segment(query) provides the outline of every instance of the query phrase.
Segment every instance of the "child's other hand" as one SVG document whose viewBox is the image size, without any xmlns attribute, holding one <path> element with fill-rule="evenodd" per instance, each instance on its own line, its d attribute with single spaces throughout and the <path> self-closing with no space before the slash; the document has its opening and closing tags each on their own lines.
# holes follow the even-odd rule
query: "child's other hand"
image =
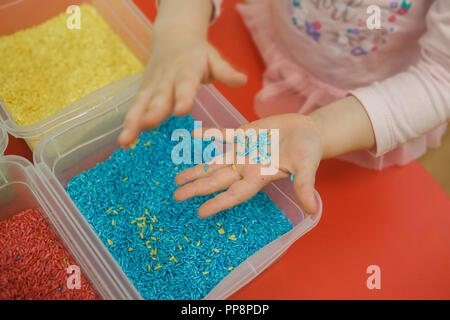
<svg viewBox="0 0 450 320">
<path fill-rule="evenodd" d="M 156 127 L 173 113 L 179 117 L 189 113 L 193 104 L 196 93 L 201 84 L 217 81 L 231 87 L 238 87 L 244 85 L 247 80 L 246 75 L 237 71 L 227 62 L 223 59 L 213 46 L 208 43 L 205 36 L 187 32 L 181 33 L 177 29 L 174 33 L 169 30 L 154 34 L 153 42 L 154 50 L 145 71 L 140 89 L 126 116 L 123 130 L 118 141 L 119 145 L 127 147 L 137 138 L 141 130 Z"/>
<path fill-rule="evenodd" d="M 196 196 L 206 195 L 228 189 L 207 201 L 199 208 L 198 213 L 200 217 L 205 218 L 239 204 L 254 196 L 258 191 L 271 182 L 280 179 L 290 177 L 291 173 L 295 173 L 294 186 L 298 202 L 307 213 L 314 213 L 318 209 L 314 193 L 315 175 L 323 153 L 322 142 L 318 130 L 310 117 L 298 114 L 285 114 L 266 118 L 244 125 L 243 130 L 253 129 L 257 130 L 279 129 L 279 171 L 273 175 L 261 175 L 261 164 L 250 164 L 247 158 L 245 164 L 210 164 L 205 173 L 205 165 L 201 164 L 183 171 L 176 176 L 175 181 L 177 185 L 184 185 L 174 192 L 174 198 L 178 201 L 183 201 Z M 194 138 L 202 138 L 195 129 L 193 133 Z M 223 136 L 225 137 L 224 129 L 222 129 Z"/>
</svg>

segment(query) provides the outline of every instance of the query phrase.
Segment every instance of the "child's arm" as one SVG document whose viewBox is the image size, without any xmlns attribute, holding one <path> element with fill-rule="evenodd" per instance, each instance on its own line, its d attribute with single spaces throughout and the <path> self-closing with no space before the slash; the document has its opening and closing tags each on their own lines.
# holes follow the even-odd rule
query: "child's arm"
<svg viewBox="0 0 450 320">
<path fill-rule="evenodd" d="M 259 190 L 273 180 L 288 177 L 290 173 L 295 173 L 294 186 L 299 204 L 308 212 L 314 212 L 316 208 L 313 191 L 316 170 L 321 159 L 335 156 L 359 149 L 374 149 L 375 155 L 381 155 L 410 139 L 417 137 L 450 119 L 450 0 L 435 0 L 430 8 L 427 17 L 427 31 L 419 42 L 422 48 L 422 55 L 417 63 L 406 71 L 370 86 L 352 91 L 353 95 L 321 108 L 307 116 L 293 114 L 277 116 L 259 120 L 244 126 L 265 129 L 280 128 L 280 173 L 272 176 L 261 176 L 257 165 L 236 165 L 236 171 L 225 165 L 211 165 L 206 173 L 202 165 L 186 170 L 178 175 L 175 181 L 178 185 L 188 183 L 177 190 L 174 195 L 177 200 L 184 200 L 197 195 L 207 194 L 228 189 L 199 207 L 199 216 L 206 217 L 240 203 L 250 198 Z"/>
<path fill-rule="evenodd" d="M 315 174 L 321 159 L 332 157 L 356 150 L 374 148 L 375 140 L 370 120 L 362 105 L 356 98 L 350 96 L 323 107 L 307 116 L 299 114 L 287 114 L 269 117 L 245 125 L 241 128 L 245 130 L 252 128 L 256 130 L 279 129 L 279 171 L 273 175 L 261 175 L 261 164 L 238 164 L 234 167 L 230 164 L 210 164 L 206 172 L 203 164 L 186 170 L 177 175 L 175 182 L 179 185 L 184 185 L 175 192 L 174 196 L 177 201 L 182 201 L 196 196 L 209 194 L 227 189 L 228 190 L 207 201 L 200 207 L 198 212 L 200 217 L 207 217 L 243 202 L 255 195 L 258 191 L 271 182 L 295 174 L 294 185 L 297 198 L 301 206 L 306 212 L 314 213 L 317 209 L 314 193 Z M 201 138 L 198 131 L 194 131 L 194 137 Z"/>
<path fill-rule="evenodd" d="M 323 150 L 322 159 L 332 158 L 352 151 L 370 149 L 375 148 L 375 137 L 370 119 L 361 103 L 354 96 L 350 96 L 332 103 L 317 110 L 309 114 L 320 134 L 323 145 Z"/>
<path fill-rule="evenodd" d="M 411 139 L 418 137 L 450 119 L 450 0 L 435 0 L 431 6 L 426 17 L 427 32 L 420 38 L 421 54 L 417 62 L 408 69 L 394 76 L 366 87 L 352 91 L 352 94 L 360 100 L 370 117 L 376 138 L 376 150 L 372 150 L 376 156 L 380 156 Z"/>
<path fill-rule="evenodd" d="M 213 81 L 219 81 L 231 87 L 243 86 L 247 79 L 245 75 L 234 70 L 207 41 L 207 32 L 214 8 L 211 0 L 164 0 L 160 2 L 158 15 L 154 25 L 152 37 L 152 45 L 153 49 L 150 60 L 145 71 L 140 89 L 127 115 L 124 125 L 124 129 L 117 142 L 125 148 L 136 139 L 142 129 L 156 127 L 173 113 L 177 115 L 186 115 L 190 110 L 200 83 L 209 83 Z"/>
</svg>

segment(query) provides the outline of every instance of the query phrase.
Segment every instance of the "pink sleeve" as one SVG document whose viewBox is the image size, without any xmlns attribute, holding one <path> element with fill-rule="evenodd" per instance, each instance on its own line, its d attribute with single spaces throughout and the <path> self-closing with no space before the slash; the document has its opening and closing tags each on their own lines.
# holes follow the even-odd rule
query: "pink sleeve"
<svg viewBox="0 0 450 320">
<path fill-rule="evenodd" d="M 222 0 L 211 0 L 213 4 L 213 11 L 211 17 L 211 23 L 212 23 L 217 19 L 220 14 L 221 10 L 221 6 Z M 156 3 L 157 7 L 158 7 L 161 0 L 156 0 Z"/>
<path fill-rule="evenodd" d="M 212 0 L 214 6 L 214 10 L 212 18 L 212 21 L 215 21 L 219 16 L 221 12 L 221 6 L 222 0 Z"/>
<path fill-rule="evenodd" d="M 350 92 L 362 103 L 372 122 L 376 140 L 376 149 L 374 153 L 378 156 L 382 155 L 408 140 L 419 136 L 434 128 L 450 119 L 450 0 L 435 0 L 428 12 L 426 19 L 427 31 L 419 41 L 421 48 L 421 57 L 416 65 L 412 66 L 407 70 L 381 82 L 376 82 L 368 87 L 360 88 Z"/>
</svg>

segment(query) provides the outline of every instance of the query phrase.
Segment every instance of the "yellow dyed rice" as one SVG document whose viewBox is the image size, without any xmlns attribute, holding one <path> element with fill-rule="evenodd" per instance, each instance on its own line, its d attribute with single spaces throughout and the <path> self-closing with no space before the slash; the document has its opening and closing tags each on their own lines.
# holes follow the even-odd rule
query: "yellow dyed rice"
<svg viewBox="0 0 450 320">
<path fill-rule="evenodd" d="M 86 95 L 110 83 L 143 70 L 144 66 L 97 12 L 93 6 L 88 4 L 80 5 L 81 13 L 81 29 L 69 29 L 66 24 L 69 14 L 63 13 L 37 26 L 19 31 L 13 34 L 0 37 L 0 96 L 14 120 L 20 125 L 32 125 L 58 112 L 65 107 Z"/>
<path fill-rule="evenodd" d="M 131 149 L 134 149 L 139 142 L 139 139 L 135 139 L 135 140 L 130 146 Z"/>
<path fill-rule="evenodd" d="M 162 266 L 162 265 L 158 263 L 156 267 L 155 266 L 154 270 L 157 270 L 161 268 Z"/>
</svg>

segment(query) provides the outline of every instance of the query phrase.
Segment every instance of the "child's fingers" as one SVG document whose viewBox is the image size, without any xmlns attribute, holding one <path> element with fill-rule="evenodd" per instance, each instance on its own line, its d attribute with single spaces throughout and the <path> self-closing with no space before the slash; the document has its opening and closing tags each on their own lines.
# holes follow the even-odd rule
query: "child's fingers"
<svg viewBox="0 0 450 320">
<path fill-rule="evenodd" d="M 151 99 L 149 106 L 141 121 L 142 126 L 146 128 L 153 128 L 157 126 L 167 118 L 171 115 L 172 106 L 173 102 L 173 87 L 168 84 L 166 86 L 162 86 L 156 91 L 156 95 Z"/>
<path fill-rule="evenodd" d="M 208 164 L 207 170 L 205 170 L 205 168 L 207 164 L 203 163 L 187 169 L 179 173 L 175 178 L 175 183 L 180 186 L 187 183 L 192 181 L 212 174 L 216 171 L 229 165 L 224 164 Z"/>
<path fill-rule="evenodd" d="M 315 170 L 307 168 L 302 170 L 297 169 L 295 172 L 294 183 L 294 188 L 296 195 L 298 201 L 302 209 L 304 209 L 307 213 L 314 214 L 317 210 L 317 205 L 315 196 L 314 192 L 315 176 Z"/>
<path fill-rule="evenodd" d="M 130 107 L 124 122 L 124 127 L 118 139 L 118 144 L 123 147 L 126 147 L 132 143 L 138 136 L 140 132 L 140 124 L 142 116 L 146 107 L 150 101 L 151 97 L 150 90 L 141 89 L 141 92 L 137 94 L 135 99 Z"/>
<path fill-rule="evenodd" d="M 205 175 L 206 174 L 205 169 L 205 164 L 202 163 L 195 166 L 182 171 L 182 172 L 178 173 L 175 178 L 175 184 L 179 186 L 183 185 L 201 177 Z"/>
<path fill-rule="evenodd" d="M 179 116 L 183 116 L 189 113 L 192 107 L 200 82 L 195 76 L 191 74 L 192 75 L 180 75 L 178 79 L 175 82 L 175 106 L 174 111 L 175 115 Z"/>
<path fill-rule="evenodd" d="M 176 190 L 174 194 L 175 201 L 184 201 L 191 198 L 198 196 L 202 196 L 221 191 L 228 188 L 232 184 L 237 181 L 241 179 L 241 175 L 236 171 L 231 169 L 230 167 L 225 167 L 227 168 L 222 168 L 207 176 L 202 178 L 197 179 L 193 182 L 185 185 Z"/>
<path fill-rule="evenodd" d="M 206 218 L 217 213 L 237 205 L 249 199 L 255 195 L 264 185 L 261 180 L 256 183 L 250 182 L 246 179 L 242 179 L 232 184 L 228 190 L 205 202 L 198 210 L 198 215 L 202 218 Z"/>
<path fill-rule="evenodd" d="M 187 115 L 190 111 L 193 105 L 197 90 L 197 86 L 191 81 L 187 81 L 180 84 L 176 87 L 175 99 L 175 103 L 174 114 L 178 116 L 183 116 Z"/>
<path fill-rule="evenodd" d="M 218 52 L 214 51 L 210 54 L 210 65 L 212 77 L 216 80 L 228 86 L 233 88 L 243 86 L 247 81 L 247 76 L 244 74 L 235 70 L 231 65 L 222 58 Z"/>
</svg>

